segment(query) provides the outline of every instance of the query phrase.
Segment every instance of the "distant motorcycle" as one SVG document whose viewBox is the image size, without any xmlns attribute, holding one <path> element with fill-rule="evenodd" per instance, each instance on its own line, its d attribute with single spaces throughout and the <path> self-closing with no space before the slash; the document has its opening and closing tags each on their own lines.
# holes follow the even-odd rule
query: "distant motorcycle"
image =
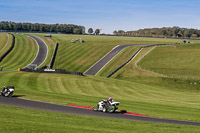
<svg viewBox="0 0 200 133">
<path fill-rule="evenodd" d="M 112 101 L 110 104 L 107 100 L 102 99 L 100 102 L 99 100 L 99 102 L 93 109 L 93 111 L 97 111 L 108 112 L 113 113 L 119 108 L 117 106 L 121 103 L 119 102 Z"/>
<path fill-rule="evenodd" d="M 4 86 L 3 90 L 0 92 L 0 96 L 8 97 L 12 97 L 13 94 L 15 90 L 14 86 Z"/>
</svg>

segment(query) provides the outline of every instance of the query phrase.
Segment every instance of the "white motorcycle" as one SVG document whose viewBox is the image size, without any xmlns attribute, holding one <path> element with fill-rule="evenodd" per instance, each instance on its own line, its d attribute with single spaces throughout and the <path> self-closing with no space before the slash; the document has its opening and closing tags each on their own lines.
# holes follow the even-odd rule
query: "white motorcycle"
<svg viewBox="0 0 200 133">
<path fill-rule="evenodd" d="M 13 94 L 15 89 L 14 86 L 5 86 L 1 92 L 0 91 L 0 96 L 8 97 L 12 97 Z"/>
<path fill-rule="evenodd" d="M 121 103 L 119 102 L 114 102 L 116 101 L 109 102 L 103 99 L 104 100 L 98 101 L 100 102 L 96 105 L 98 106 L 93 107 L 93 111 L 97 111 L 108 112 L 113 113 L 119 108 L 117 106 Z"/>
</svg>

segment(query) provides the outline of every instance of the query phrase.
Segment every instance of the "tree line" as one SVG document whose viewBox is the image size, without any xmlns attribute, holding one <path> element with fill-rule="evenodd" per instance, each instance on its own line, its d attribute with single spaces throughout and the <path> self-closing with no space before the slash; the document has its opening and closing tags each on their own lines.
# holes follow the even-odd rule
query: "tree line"
<svg viewBox="0 0 200 133">
<path fill-rule="evenodd" d="M 170 27 L 156 28 L 152 28 L 142 29 L 135 31 L 130 31 L 124 32 L 126 31 L 120 30 L 116 31 L 116 30 L 112 33 L 115 35 L 132 36 L 138 36 L 155 37 L 189 37 L 196 38 L 200 37 L 200 30 L 196 29 L 182 28 L 175 26 L 174 27 Z"/>
<path fill-rule="evenodd" d="M 100 30 L 102 29 L 96 29 L 94 32 L 93 28 L 89 28 L 88 31 L 88 32 L 91 36 L 91 34 L 99 35 L 100 34 Z"/>
<path fill-rule="evenodd" d="M 84 26 L 80 26 L 72 24 L 49 24 L 33 23 L 27 23 L 29 22 L 23 23 L 18 23 L 5 21 L 1 21 L 0 24 L 0 31 L 20 31 L 37 32 L 54 32 L 58 33 L 75 34 L 85 34 L 85 28 Z"/>
</svg>

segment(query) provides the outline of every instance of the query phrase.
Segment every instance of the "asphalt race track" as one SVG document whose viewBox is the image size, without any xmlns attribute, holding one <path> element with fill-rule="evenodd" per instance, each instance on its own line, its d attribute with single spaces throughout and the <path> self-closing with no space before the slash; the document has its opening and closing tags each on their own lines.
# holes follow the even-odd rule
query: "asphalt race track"
<svg viewBox="0 0 200 133">
<path fill-rule="evenodd" d="M 119 113 L 111 113 L 95 112 L 89 109 L 85 109 L 68 106 L 61 105 L 48 103 L 35 101 L 22 99 L 14 97 L 10 98 L 0 96 L 0 105 L 6 105 L 10 106 L 26 108 L 39 110 L 55 112 L 61 113 L 74 114 L 92 116 L 103 117 L 119 119 L 132 120 L 141 121 L 154 122 L 165 123 L 176 124 L 187 125 L 200 126 L 200 122 L 181 121 L 177 120 L 162 119 L 149 117 L 145 116 L 138 116 L 125 114 Z"/>
<path fill-rule="evenodd" d="M 33 61 L 33 62 L 28 65 L 35 64 L 37 65 L 37 67 L 41 65 L 46 59 L 48 52 L 48 48 L 44 41 L 38 37 L 32 35 L 26 34 L 24 34 L 34 39 L 36 42 L 39 48 L 37 49 L 39 49 L 37 55 Z"/>
<path fill-rule="evenodd" d="M 113 59 L 111 58 L 113 58 L 125 48 L 129 46 L 134 46 L 143 45 L 145 44 L 122 44 L 124 45 L 119 45 L 111 50 L 111 51 L 102 58 L 96 63 L 85 72 L 84 73 L 84 74 L 89 75 L 95 75 L 108 63 Z"/>
</svg>

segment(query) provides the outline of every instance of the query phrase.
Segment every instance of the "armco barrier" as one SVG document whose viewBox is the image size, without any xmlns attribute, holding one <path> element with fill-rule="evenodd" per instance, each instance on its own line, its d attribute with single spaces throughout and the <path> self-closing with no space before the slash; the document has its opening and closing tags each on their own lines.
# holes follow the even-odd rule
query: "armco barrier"
<svg viewBox="0 0 200 133">
<path fill-rule="evenodd" d="M 19 70 L 21 71 L 28 72 L 43 73 L 50 73 L 65 74 L 76 75 L 80 76 L 84 76 L 84 74 L 80 72 L 68 72 L 63 69 L 38 69 L 34 70 L 26 68 L 22 69 Z"/>
<path fill-rule="evenodd" d="M 56 43 L 56 44 L 53 55 L 52 56 L 51 62 L 50 63 L 49 68 L 52 69 L 54 64 L 55 59 L 58 47 L 58 43 Z"/>
<path fill-rule="evenodd" d="M 12 38 L 12 43 L 10 47 L 0 58 L 0 62 L 9 54 L 14 47 L 15 41 L 15 36 L 12 34 L 11 33 L 13 40 Z"/>
<path fill-rule="evenodd" d="M 156 46 L 170 45 L 181 45 L 178 43 L 174 44 L 156 44 L 144 46 L 139 48 L 140 49 L 135 52 L 137 53 L 133 53 L 135 54 L 127 61 L 119 67 L 112 72 L 108 75 L 107 74 L 107 78 L 111 77 L 112 75 L 118 71 L 132 60 L 143 48 L 151 47 Z"/>
</svg>

